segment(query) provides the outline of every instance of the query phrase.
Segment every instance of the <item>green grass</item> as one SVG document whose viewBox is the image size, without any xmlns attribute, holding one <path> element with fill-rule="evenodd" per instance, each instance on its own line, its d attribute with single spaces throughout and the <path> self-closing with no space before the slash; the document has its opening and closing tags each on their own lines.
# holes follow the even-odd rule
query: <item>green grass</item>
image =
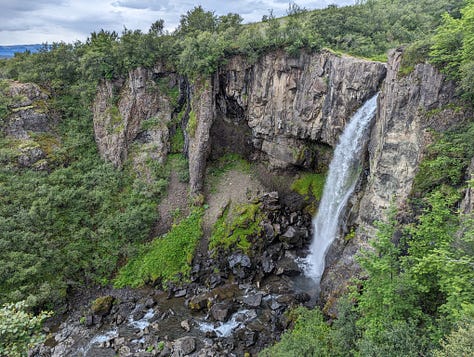
<svg viewBox="0 0 474 357">
<path fill-rule="evenodd" d="M 252 235 L 257 235 L 261 232 L 262 228 L 260 224 L 264 217 L 260 210 L 260 204 L 252 204 L 239 205 L 232 209 L 226 208 L 221 217 L 215 223 L 209 243 L 209 249 L 215 249 L 215 254 L 218 248 L 231 251 L 240 250 L 247 254 L 250 250 L 251 244 L 248 237 Z"/>
<path fill-rule="evenodd" d="M 148 283 L 153 283 L 160 280 L 165 284 L 168 282 L 176 282 L 182 279 L 189 277 L 190 268 L 195 248 L 199 241 L 202 235 L 202 229 L 201 225 L 203 213 L 203 208 L 195 208 L 189 216 L 176 225 L 164 236 L 156 239 L 150 243 L 143 246 L 140 253 L 133 259 L 120 269 L 114 283 L 115 287 L 122 287 L 126 286 L 135 287 L 143 286 Z"/>
<path fill-rule="evenodd" d="M 307 199 L 308 200 L 312 198 L 317 199 L 315 200 L 320 201 L 322 197 L 326 176 L 325 174 L 319 173 L 306 173 L 299 178 L 295 180 L 291 186 L 291 189 Z"/>
<path fill-rule="evenodd" d="M 181 128 L 179 126 L 176 130 L 175 134 L 171 137 L 170 144 L 170 152 L 174 154 L 177 153 L 182 153 L 184 148 L 184 134 Z"/>
</svg>

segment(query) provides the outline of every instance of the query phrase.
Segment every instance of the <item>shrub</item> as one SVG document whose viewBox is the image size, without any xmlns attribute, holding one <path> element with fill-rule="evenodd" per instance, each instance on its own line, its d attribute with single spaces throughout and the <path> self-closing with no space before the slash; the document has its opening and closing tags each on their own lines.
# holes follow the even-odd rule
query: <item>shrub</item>
<svg viewBox="0 0 474 357">
<path fill-rule="evenodd" d="M 5 304 L 0 310 L 0 355 L 13 357 L 18 356 L 26 356 L 29 349 L 44 341 L 44 337 L 41 333 L 40 329 L 44 320 L 53 314 L 49 312 L 42 312 L 36 316 L 26 311 L 26 302 L 22 301 L 21 302 Z"/>
<path fill-rule="evenodd" d="M 331 356 L 329 335 L 330 329 L 323 319 L 323 315 L 319 309 L 310 310 L 300 307 L 291 312 L 296 320 L 294 329 L 283 334 L 280 341 L 273 346 L 262 351 L 259 355 L 263 357 L 289 357 L 312 356 Z"/>
</svg>

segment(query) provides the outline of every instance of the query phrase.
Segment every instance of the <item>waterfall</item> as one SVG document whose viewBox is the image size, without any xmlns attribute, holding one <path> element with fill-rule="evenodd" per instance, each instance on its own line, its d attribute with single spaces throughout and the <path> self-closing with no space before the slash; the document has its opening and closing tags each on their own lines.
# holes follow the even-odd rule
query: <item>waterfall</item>
<svg viewBox="0 0 474 357">
<path fill-rule="evenodd" d="M 340 137 L 334 152 L 334 156 L 330 164 L 329 169 L 317 215 L 313 219 L 314 234 L 309 254 L 305 259 L 305 273 L 319 285 L 324 270 L 326 253 L 337 235 L 340 219 L 348 200 L 353 192 L 361 170 L 361 152 L 366 140 L 368 127 L 375 115 L 377 99 L 377 94 L 362 106 L 352 117 Z"/>
</svg>

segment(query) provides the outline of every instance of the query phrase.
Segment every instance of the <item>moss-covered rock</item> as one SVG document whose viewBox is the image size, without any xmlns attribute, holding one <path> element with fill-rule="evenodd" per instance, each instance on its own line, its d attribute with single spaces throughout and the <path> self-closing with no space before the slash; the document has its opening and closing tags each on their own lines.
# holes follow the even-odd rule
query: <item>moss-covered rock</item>
<svg viewBox="0 0 474 357">
<path fill-rule="evenodd" d="M 91 307 L 91 311 L 96 315 L 107 315 L 110 311 L 112 307 L 114 300 L 113 296 L 107 295 L 99 297 L 92 302 Z"/>
</svg>

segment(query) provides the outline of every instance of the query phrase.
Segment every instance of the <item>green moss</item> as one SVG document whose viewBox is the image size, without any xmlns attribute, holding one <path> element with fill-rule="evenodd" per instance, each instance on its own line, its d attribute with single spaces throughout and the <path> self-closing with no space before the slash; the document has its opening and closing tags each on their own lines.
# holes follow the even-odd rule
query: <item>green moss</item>
<svg viewBox="0 0 474 357">
<path fill-rule="evenodd" d="M 106 129 L 109 134 L 116 133 L 123 127 L 122 121 L 122 117 L 118 108 L 116 105 L 112 105 L 108 108 L 106 113 L 110 116 L 110 120 L 108 124 Z"/>
<path fill-rule="evenodd" d="M 148 119 L 141 122 L 141 130 L 144 131 L 154 128 L 159 127 L 161 123 L 161 119 L 157 117 L 152 117 Z"/>
<path fill-rule="evenodd" d="M 262 230 L 261 223 L 264 217 L 260 209 L 260 204 L 245 204 L 237 206 L 231 210 L 227 207 L 220 218 L 215 223 L 209 243 L 209 248 L 214 249 L 217 253 L 217 248 L 221 248 L 225 250 L 240 250 L 245 253 L 249 253 L 251 244 L 249 237 L 253 235 L 258 235 Z"/>
<path fill-rule="evenodd" d="M 191 137 L 194 137 L 197 127 L 197 120 L 196 115 L 194 111 L 190 111 L 189 113 L 189 117 L 187 125 L 186 130 Z"/>
<path fill-rule="evenodd" d="M 181 128 L 179 127 L 178 127 L 175 133 L 171 138 L 170 145 L 170 152 L 173 153 L 182 153 L 184 148 L 184 134 Z"/>
<path fill-rule="evenodd" d="M 105 296 L 99 297 L 93 301 L 91 305 L 91 309 L 94 314 L 100 315 L 107 314 L 110 310 L 112 306 L 114 299 L 112 296 L 109 295 Z"/>
<path fill-rule="evenodd" d="M 174 282 L 188 278 L 190 271 L 190 265 L 192 261 L 195 248 L 202 235 L 201 220 L 202 222 L 203 209 L 199 208 L 195 208 L 189 216 L 176 225 L 164 236 L 156 239 L 152 242 L 143 246 L 140 253 L 133 259 L 128 262 L 118 273 L 114 283 L 115 287 L 122 287 L 127 286 L 136 287 L 161 280 L 165 283 L 173 281 Z"/>
<path fill-rule="evenodd" d="M 302 196 L 307 200 L 313 198 L 319 201 L 321 200 L 325 182 L 326 176 L 325 174 L 317 173 L 305 173 L 299 178 L 295 180 L 291 186 L 292 190 L 298 193 Z"/>
</svg>

